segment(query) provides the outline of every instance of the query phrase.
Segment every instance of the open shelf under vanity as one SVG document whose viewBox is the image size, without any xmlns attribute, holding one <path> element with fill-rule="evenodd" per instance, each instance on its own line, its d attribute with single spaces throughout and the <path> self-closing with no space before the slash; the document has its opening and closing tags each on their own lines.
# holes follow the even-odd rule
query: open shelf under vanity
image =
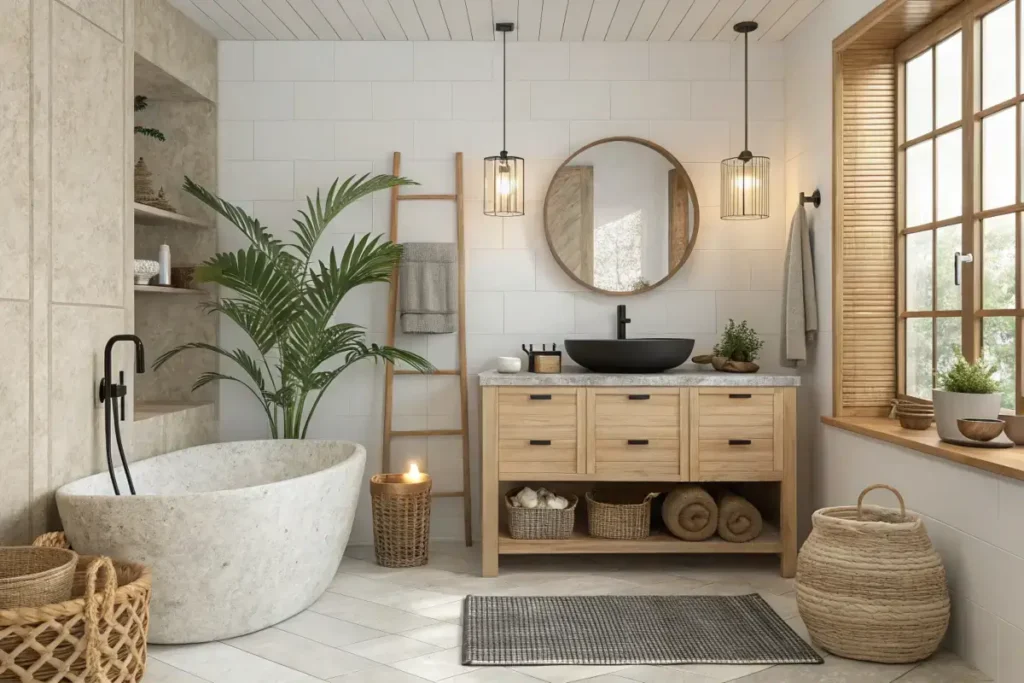
<svg viewBox="0 0 1024 683">
<path fill-rule="evenodd" d="M 702 541 L 693 542 L 681 540 L 663 530 L 654 530 L 648 538 L 639 540 L 622 540 L 598 538 L 589 536 L 585 526 L 577 526 L 570 538 L 555 540 L 528 540 L 511 538 L 505 528 L 500 529 L 498 536 L 498 552 L 503 555 L 522 554 L 621 554 L 625 553 L 650 554 L 780 554 L 783 548 L 778 528 L 766 522 L 763 531 L 757 539 L 744 543 L 729 542 L 717 537 Z"/>
</svg>

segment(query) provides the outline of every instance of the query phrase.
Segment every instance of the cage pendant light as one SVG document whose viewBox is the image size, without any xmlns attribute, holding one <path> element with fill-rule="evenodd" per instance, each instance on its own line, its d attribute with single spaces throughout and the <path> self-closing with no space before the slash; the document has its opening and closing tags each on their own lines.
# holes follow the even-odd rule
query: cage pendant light
<svg viewBox="0 0 1024 683">
<path fill-rule="evenodd" d="M 504 217 L 523 216 L 525 212 L 525 188 L 524 184 L 525 170 L 524 160 L 519 157 L 509 156 L 505 148 L 506 138 L 506 77 L 507 73 L 506 60 L 506 34 L 514 29 L 514 23 L 496 23 L 495 29 L 502 34 L 503 68 L 502 112 L 502 150 L 498 156 L 491 156 L 484 159 L 484 215 Z"/>
<path fill-rule="evenodd" d="M 726 159 L 721 162 L 721 218 L 729 220 L 751 220 L 769 218 L 769 193 L 770 161 L 768 157 L 753 155 L 749 150 L 749 84 L 748 80 L 749 52 L 748 38 L 750 33 L 758 28 L 758 23 L 750 21 L 736 23 L 733 30 L 744 35 L 744 150 L 736 157 Z"/>
</svg>

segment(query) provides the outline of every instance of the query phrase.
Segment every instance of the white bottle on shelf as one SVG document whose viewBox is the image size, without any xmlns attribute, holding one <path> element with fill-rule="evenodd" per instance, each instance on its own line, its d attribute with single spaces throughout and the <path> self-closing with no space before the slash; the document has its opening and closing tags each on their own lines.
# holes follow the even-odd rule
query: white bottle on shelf
<svg viewBox="0 0 1024 683">
<path fill-rule="evenodd" d="M 170 249 L 167 244 L 162 244 L 159 248 L 158 262 L 159 262 L 158 284 L 168 286 L 171 284 L 171 260 Z"/>
</svg>

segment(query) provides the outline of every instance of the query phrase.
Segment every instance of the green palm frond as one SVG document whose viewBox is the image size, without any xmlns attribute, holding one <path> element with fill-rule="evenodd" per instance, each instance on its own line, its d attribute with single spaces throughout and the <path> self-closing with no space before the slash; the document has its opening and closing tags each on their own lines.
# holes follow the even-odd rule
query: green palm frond
<svg viewBox="0 0 1024 683">
<path fill-rule="evenodd" d="M 283 243 L 272 235 L 259 221 L 251 217 L 239 207 L 231 204 L 217 197 L 196 183 L 186 176 L 183 186 L 184 190 L 226 218 L 242 232 L 258 250 L 272 256 L 279 254 L 283 247 Z"/>
</svg>

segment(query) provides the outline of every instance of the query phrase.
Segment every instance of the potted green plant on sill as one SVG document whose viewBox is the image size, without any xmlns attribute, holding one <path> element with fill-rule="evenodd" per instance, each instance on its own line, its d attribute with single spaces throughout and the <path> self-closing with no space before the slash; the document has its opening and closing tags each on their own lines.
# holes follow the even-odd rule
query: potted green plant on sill
<svg viewBox="0 0 1024 683">
<path fill-rule="evenodd" d="M 941 440 L 959 442 L 966 441 L 957 424 L 957 419 L 995 419 L 999 417 L 1002 396 L 997 382 L 993 377 L 996 368 L 979 360 L 975 363 L 969 363 L 961 354 L 948 372 L 936 374 L 939 388 L 933 389 L 936 429 Z"/>
<path fill-rule="evenodd" d="M 236 294 L 203 304 L 208 312 L 218 312 L 233 322 L 247 335 L 253 354 L 241 348 L 227 350 L 212 344 L 193 342 L 171 349 L 156 360 L 154 369 L 185 350 L 200 350 L 220 355 L 241 370 L 241 377 L 221 372 L 205 372 L 195 380 L 193 391 L 213 381 L 231 381 L 245 386 L 260 404 L 266 416 L 272 438 L 305 439 L 312 417 L 327 390 L 346 368 L 369 357 L 391 363 L 401 362 L 422 373 L 434 369 L 430 363 L 416 354 L 393 347 L 366 343 L 363 327 L 349 323 L 334 323 L 334 315 L 344 296 L 357 285 L 388 281 L 403 252 L 401 246 L 368 234 L 358 239 L 353 236 L 340 257 L 332 247 L 327 262 L 314 260 L 313 253 L 328 225 L 345 207 L 374 192 L 416 182 L 389 175 L 365 176 L 334 182 L 325 197 L 307 198 L 307 209 L 295 220 L 294 243 L 283 243 L 254 218 L 185 177 L 184 190 L 206 204 L 237 227 L 250 242 L 248 249 L 217 254 L 196 268 L 195 280 L 220 285 Z"/>
<path fill-rule="evenodd" d="M 737 325 L 731 318 L 724 331 L 720 341 L 714 348 L 711 361 L 714 368 L 720 371 L 740 373 L 750 373 L 757 372 L 759 367 L 755 362 L 763 345 L 763 341 L 759 337 L 754 329 L 749 326 L 746 320 Z"/>
</svg>

